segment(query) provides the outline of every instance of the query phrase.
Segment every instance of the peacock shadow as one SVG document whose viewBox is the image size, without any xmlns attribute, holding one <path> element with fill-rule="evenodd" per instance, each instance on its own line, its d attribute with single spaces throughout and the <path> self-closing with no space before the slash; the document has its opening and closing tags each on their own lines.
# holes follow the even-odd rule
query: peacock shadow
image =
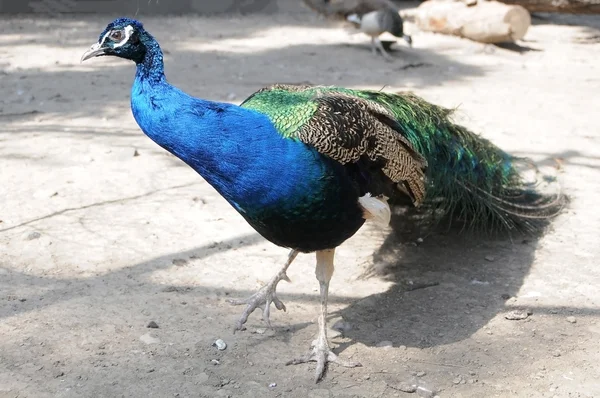
<svg viewBox="0 0 600 398">
<path fill-rule="evenodd" d="M 405 214 L 393 214 L 391 229 L 380 248 L 374 253 L 372 266 L 368 268 L 363 277 L 378 277 L 395 283 L 387 291 L 353 302 L 337 313 L 331 313 L 332 317 L 342 317 L 348 327 L 343 331 L 341 337 L 350 340 L 350 344 L 341 344 L 341 348 L 359 342 L 367 346 L 376 346 L 382 342 L 391 342 L 394 347 L 402 346 L 422 348 L 438 346 L 464 340 L 483 327 L 493 318 L 505 310 L 506 301 L 518 293 L 534 261 L 536 248 L 542 233 L 531 234 L 511 233 L 492 236 L 476 231 L 465 231 L 463 226 L 454 224 L 447 227 L 423 230 Z"/>
</svg>

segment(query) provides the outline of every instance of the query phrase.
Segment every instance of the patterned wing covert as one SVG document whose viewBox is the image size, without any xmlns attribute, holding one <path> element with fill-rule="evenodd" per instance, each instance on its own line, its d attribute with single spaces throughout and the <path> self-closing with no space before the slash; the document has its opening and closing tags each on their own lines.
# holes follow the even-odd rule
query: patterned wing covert
<svg viewBox="0 0 600 398">
<path fill-rule="evenodd" d="M 400 127 L 389 109 L 378 102 L 359 96 L 360 92 L 340 88 L 318 87 L 303 85 L 287 85 L 279 84 L 262 89 L 247 99 L 241 106 L 262 112 L 268 116 L 283 137 L 299 140 L 313 147 L 323 154 L 343 164 L 358 162 L 363 157 L 378 165 L 383 173 L 393 182 L 403 186 L 417 206 L 421 204 L 425 196 L 425 183 L 424 172 L 426 161 L 403 135 Z"/>
</svg>

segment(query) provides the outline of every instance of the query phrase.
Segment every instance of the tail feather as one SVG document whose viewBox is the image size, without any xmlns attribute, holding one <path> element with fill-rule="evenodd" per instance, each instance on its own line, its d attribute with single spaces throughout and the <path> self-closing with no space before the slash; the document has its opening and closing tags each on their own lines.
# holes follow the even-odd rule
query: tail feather
<svg viewBox="0 0 600 398">
<path fill-rule="evenodd" d="M 533 231 L 539 230 L 549 220 L 560 213 L 568 201 L 561 188 L 557 178 L 543 173 L 530 160 L 510 155 L 487 140 L 456 124 L 451 121 L 452 110 L 433 105 L 410 93 L 399 93 L 395 95 L 378 92 L 363 92 L 357 95 L 387 107 L 395 117 L 394 129 L 406 137 L 427 162 L 426 178 L 428 182 L 424 206 L 432 210 L 434 214 L 462 220 L 467 227 L 482 227 L 487 230 L 499 229 Z"/>
</svg>

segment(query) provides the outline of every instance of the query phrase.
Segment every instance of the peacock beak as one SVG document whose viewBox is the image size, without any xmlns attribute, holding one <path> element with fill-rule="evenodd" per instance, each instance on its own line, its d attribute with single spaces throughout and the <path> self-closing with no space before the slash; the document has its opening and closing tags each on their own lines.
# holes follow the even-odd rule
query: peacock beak
<svg viewBox="0 0 600 398">
<path fill-rule="evenodd" d="M 100 43 L 94 43 L 82 56 L 80 62 L 82 62 L 88 59 L 105 54 L 106 48 L 101 47 Z"/>
</svg>

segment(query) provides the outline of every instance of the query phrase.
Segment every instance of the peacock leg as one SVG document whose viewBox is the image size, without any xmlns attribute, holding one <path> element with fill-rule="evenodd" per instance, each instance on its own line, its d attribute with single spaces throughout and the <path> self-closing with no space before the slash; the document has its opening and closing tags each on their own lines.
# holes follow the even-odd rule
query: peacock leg
<svg viewBox="0 0 600 398">
<path fill-rule="evenodd" d="M 377 37 L 372 40 L 374 40 L 373 42 L 376 47 L 381 53 L 384 59 L 388 61 L 392 61 L 393 59 L 385 49 L 382 44 L 380 39 Z"/>
<path fill-rule="evenodd" d="M 373 55 L 373 56 L 377 57 L 377 53 L 378 47 L 376 44 L 376 37 L 371 37 L 371 51 Z"/>
<path fill-rule="evenodd" d="M 277 309 L 285 311 L 286 307 L 278 298 L 276 294 L 276 288 L 279 281 L 284 280 L 291 282 L 286 273 L 287 270 L 298 254 L 299 252 L 295 250 L 291 250 L 285 264 L 279 272 L 264 286 L 254 294 L 248 298 L 243 300 L 235 300 L 233 299 L 227 300 L 230 304 L 237 305 L 247 305 L 240 317 L 235 326 L 235 330 L 245 330 L 244 325 L 252 312 L 258 308 L 263 309 L 263 320 L 270 326 L 270 306 L 272 302 Z"/>
<path fill-rule="evenodd" d="M 351 362 L 340 359 L 337 355 L 332 352 L 328 344 L 326 322 L 328 293 L 329 283 L 333 274 L 334 268 L 333 260 L 334 258 L 334 249 L 317 251 L 316 256 L 317 260 L 316 271 L 316 276 L 319 281 L 320 287 L 320 294 L 321 310 L 318 319 L 318 323 L 319 333 L 317 339 L 313 341 L 309 352 L 303 356 L 290 361 L 285 365 L 293 365 L 305 363 L 312 361 L 317 361 L 315 379 L 316 383 L 323 377 L 327 363 L 332 362 L 345 367 L 358 367 L 363 365 L 357 362 Z"/>
</svg>

